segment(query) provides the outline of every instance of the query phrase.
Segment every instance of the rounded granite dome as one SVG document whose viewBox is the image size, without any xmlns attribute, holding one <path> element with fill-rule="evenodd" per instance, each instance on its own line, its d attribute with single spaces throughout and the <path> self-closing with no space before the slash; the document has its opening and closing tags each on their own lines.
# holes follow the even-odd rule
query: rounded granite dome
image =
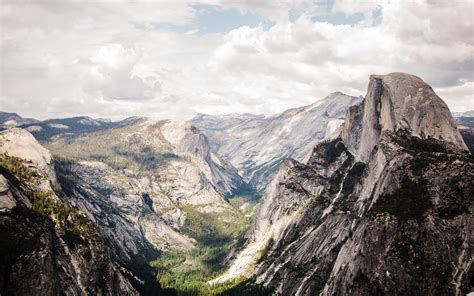
<svg viewBox="0 0 474 296">
<path fill-rule="evenodd" d="M 372 149 L 376 144 L 383 130 L 395 131 L 400 130 L 408 130 L 412 135 L 422 138 L 433 138 L 445 141 L 465 151 L 467 148 L 458 130 L 447 105 L 433 90 L 430 86 L 417 76 L 404 73 L 392 73 L 387 75 L 371 75 L 366 96 L 363 103 L 348 112 L 342 135 L 350 150 L 359 156 L 362 160 L 366 160 Z"/>
</svg>

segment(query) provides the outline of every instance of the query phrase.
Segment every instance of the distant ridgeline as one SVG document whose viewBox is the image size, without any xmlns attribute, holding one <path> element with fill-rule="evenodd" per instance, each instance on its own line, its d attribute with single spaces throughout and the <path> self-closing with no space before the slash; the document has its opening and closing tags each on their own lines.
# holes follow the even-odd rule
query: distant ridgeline
<svg viewBox="0 0 474 296">
<path fill-rule="evenodd" d="M 0 113 L 0 191 L 0 295 L 56 295 L 62 293 L 74 295 L 356 295 L 464 295 L 474 290 L 470 232 L 472 224 L 474 161 L 471 153 L 474 147 L 474 115 L 468 112 L 452 116 L 446 104 L 418 77 L 402 73 L 393 73 L 385 76 L 371 75 L 366 98 L 354 97 L 336 92 L 313 104 L 270 116 L 245 114 L 215 115 L 198 114 L 188 122 L 133 117 L 117 122 L 81 117 L 40 121 L 24 118 L 15 113 Z"/>
</svg>

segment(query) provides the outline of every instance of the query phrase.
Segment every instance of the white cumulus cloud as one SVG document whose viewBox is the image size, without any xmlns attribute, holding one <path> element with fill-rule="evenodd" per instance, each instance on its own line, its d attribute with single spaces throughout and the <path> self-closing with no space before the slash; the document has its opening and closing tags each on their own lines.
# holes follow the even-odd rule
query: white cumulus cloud
<svg viewBox="0 0 474 296">
<path fill-rule="evenodd" d="M 160 90 L 160 83 L 151 77 L 148 77 L 148 81 L 137 74 L 135 66 L 139 63 L 142 55 L 142 50 L 135 48 L 126 49 L 121 44 L 111 44 L 101 47 L 96 55 L 90 59 L 89 69 L 83 78 L 84 82 L 84 89 L 92 95 L 100 95 L 106 100 L 122 100 L 137 101 L 153 99 Z"/>
<path fill-rule="evenodd" d="M 369 75 L 401 71 L 418 75 L 431 85 L 455 112 L 474 109 L 474 27 L 472 19 L 473 1 L 467 1 L 366 1 L 311 1 L 303 0 L 247 1 L 218 0 L 124 1 L 93 2 L 67 1 L 2 2 L 0 14 L 0 109 L 38 118 L 69 116 L 83 114 L 94 116 L 119 118 L 132 115 L 145 115 L 172 118 L 188 118 L 197 112 L 218 113 L 246 112 L 257 113 L 273 113 L 312 102 L 334 91 L 341 91 L 354 95 L 364 95 Z M 200 12 L 211 4 L 215 15 L 233 9 L 243 14 L 252 14 L 267 22 L 252 26 L 240 25 L 227 32 L 204 34 L 201 30 L 199 17 L 213 17 Z M 216 28 L 226 19 L 215 23 Z"/>
</svg>

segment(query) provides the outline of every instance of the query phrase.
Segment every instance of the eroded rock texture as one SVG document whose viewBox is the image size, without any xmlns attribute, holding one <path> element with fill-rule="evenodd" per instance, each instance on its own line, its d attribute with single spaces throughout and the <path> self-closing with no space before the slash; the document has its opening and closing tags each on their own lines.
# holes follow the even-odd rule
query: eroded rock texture
<svg viewBox="0 0 474 296">
<path fill-rule="evenodd" d="M 420 78 L 407 74 L 396 73 L 383 76 L 371 76 L 367 96 L 362 104 L 349 110 L 339 137 L 324 142 L 316 146 L 309 161 L 305 164 L 290 160 L 282 168 L 263 199 L 253 227 L 249 233 L 246 247 L 238 256 L 225 279 L 245 275 L 249 277 L 243 289 L 249 289 L 257 285 L 278 295 L 464 295 L 473 289 L 472 245 L 473 229 L 474 190 L 472 182 L 474 175 L 474 159 L 467 151 L 447 107 Z M 239 257 L 244 255 L 248 263 L 238 269 Z"/>
</svg>

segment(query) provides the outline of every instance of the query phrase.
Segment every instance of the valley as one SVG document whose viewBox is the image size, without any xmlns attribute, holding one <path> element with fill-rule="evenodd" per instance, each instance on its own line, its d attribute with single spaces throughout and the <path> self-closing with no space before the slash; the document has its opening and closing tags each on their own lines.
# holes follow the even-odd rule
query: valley
<svg viewBox="0 0 474 296">
<path fill-rule="evenodd" d="M 240 175 L 249 176 L 255 165 L 243 172 L 246 168 L 240 166 L 240 171 L 216 152 L 217 135 L 212 134 L 206 120 L 201 123 L 207 133 L 202 132 L 193 125 L 199 123 L 196 118 L 188 123 L 137 117 L 114 122 L 82 117 L 41 121 L 25 121 L 23 126 L 17 116 L 18 125 L 30 132 L 50 151 L 54 159 L 52 164 L 66 203 L 86 214 L 100 230 L 111 251 L 111 256 L 135 277 L 149 282 L 153 273 L 163 291 L 173 291 L 185 295 L 217 295 L 242 282 L 243 278 L 212 285 L 207 283 L 224 272 L 232 255 L 242 248 L 246 240 L 245 234 L 251 225 L 264 187 L 285 156 L 297 155 L 301 158 L 332 129 L 333 122 L 342 120 L 345 110 L 362 99 L 335 93 L 317 103 L 267 118 L 259 117 L 259 121 L 245 123 L 253 127 L 253 134 L 245 138 L 250 139 L 261 134 L 274 134 L 273 140 L 280 143 L 277 150 L 273 150 L 258 164 L 265 176 L 260 184 L 254 184 Z M 253 155 L 262 147 L 248 142 L 245 155 Z M 141 294 L 150 289 L 147 284 L 132 282 Z M 221 118 L 216 118 L 212 121 L 219 126 Z M 290 138 L 301 132 L 305 132 L 299 138 Z M 240 123 L 234 126 L 241 126 L 239 115 L 233 115 Z M 266 174 L 265 167 L 273 167 Z M 311 124 L 318 129 L 312 131 Z M 209 141 L 207 134 L 213 135 Z M 5 118 L 11 120 L 12 114 Z"/>
<path fill-rule="evenodd" d="M 473 276 L 472 257 L 467 234 L 472 224 L 474 161 L 472 155 L 472 117 L 468 114 L 456 114 L 454 119 L 445 103 L 418 77 L 401 72 L 387 75 L 371 75 L 365 99 L 336 92 L 312 104 L 270 116 L 246 114 L 212 115 L 199 114 L 188 121 L 161 120 L 145 117 L 132 117 L 120 121 L 98 120 L 86 117 L 44 120 L 24 119 L 15 113 L 3 113 L 0 136 L 0 225 L 5 236 L 1 243 L 6 251 L 17 247 L 8 241 L 14 238 L 31 247 L 19 249 L 10 256 L 2 256 L 3 294 L 15 289 L 33 289 L 20 281 L 31 271 L 22 267 L 26 264 L 36 269 L 45 264 L 37 289 L 71 289 L 71 293 L 83 292 L 113 295 L 126 291 L 130 295 L 301 295 L 353 295 L 409 293 L 410 289 L 460 294 L 470 289 L 469 278 Z M 38 254 L 56 254 L 48 262 Z M 92 258 L 97 266 L 88 266 L 85 258 Z M 435 280 L 429 283 L 417 281 L 427 277 Z"/>
<path fill-rule="evenodd" d="M 98 0 L 0 0 L 0 296 L 441 296 L 474 296 L 474 0 L 437 1 L 297 0 Z"/>
<path fill-rule="evenodd" d="M 176 290 L 181 293 L 198 293 L 205 295 L 209 289 L 206 285 L 206 280 L 211 278 L 223 268 L 222 261 L 230 250 L 242 245 L 242 237 L 249 224 L 257 201 L 253 194 L 231 165 L 223 161 L 209 149 L 207 139 L 197 129 L 187 124 L 141 118 L 125 126 L 80 136 L 67 136 L 44 143 L 58 160 L 56 165 L 60 182 L 72 184 L 67 190 L 77 206 L 95 219 L 112 242 L 118 233 L 124 240 L 116 243 L 117 257 L 137 260 L 149 265 L 157 271 L 157 279 L 163 288 Z M 100 211 L 93 210 L 92 205 L 99 205 Z M 250 195 L 236 195 L 244 192 Z"/>
</svg>

